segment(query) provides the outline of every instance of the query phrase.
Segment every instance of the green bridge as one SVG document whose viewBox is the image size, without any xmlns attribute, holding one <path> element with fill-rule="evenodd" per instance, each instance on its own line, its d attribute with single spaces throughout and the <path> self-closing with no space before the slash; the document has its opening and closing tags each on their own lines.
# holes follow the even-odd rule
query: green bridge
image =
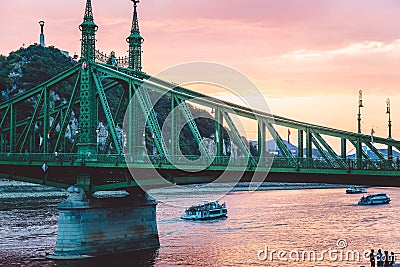
<svg viewBox="0 0 400 267">
<path fill-rule="evenodd" d="M 138 211 L 132 206 L 133 212 L 154 221 L 150 228 L 136 237 L 134 248 L 128 244 L 122 246 L 122 251 L 156 246 L 158 242 L 154 214 L 155 205 L 142 199 L 143 193 L 139 188 L 162 187 L 177 184 L 210 183 L 223 174 L 229 174 L 222 182 L 239 181 L 273 181 L 330 183 L 393 186 L 400 186 L 400 163 L 392 157 L 394 149 L 400 150 L 400 141 L 389 138 L 372 137 L 366 134 L 345 131 L 298 121 L 274 115 L 266 111 L 253 109 L 224 101 L 149 75 L 142 71 L 142 39 L 139 29 L 137 6 L 138 1 L 134 0 L 133 24 L 127 40 L 130 54 L 125 58 L 116 58 L 112 55 L 107 56 L 96 49 L 96 32 L 98 28 L 94 21 L 91 1 L 87 0 L 84 19 L 79 28 L 82 32 L 80 61 L 73 67 L 34 88 L 0 104 L 0 174 L 6 178 L 62 188 L 77 187 L 70 192 L 80 194 L 79 203 L 83 203 L 86 198 L 82 190 L 88 194 L 98 191 L 125 189 L 135 197 L 135 203 L 142 200 L 142 204 L 150 209 Z M 105 245 L 94 249 L 69 238 L 68 231 L 59 235 L 55 253 L 57 257 L 88 254 L 95 255 L 119 252 L 119 250 L 103 250 L 113 238 L 103 240 Z M 214 139 L 206 141 L 192 111 L 194 106 L 199 109 L 212 110 L 209 118 L 212 122 Z M 235 122 L 234 117 L 253 121 L 257 125 L 258 133 L 257 146 L 252 148 L 252 144 L 242 136 Z M 182 154 L 179 141 L 182 124 L 189 128 L 198 149 L 198 155 Z M 67 100 L 57 105 L 50 103 L 51 94 L 65 83 L 71 83 L 73 87 Z M 279 133 L 279 126 L 297 131 L 297 150 L 293 153 Z M 170 112 L 168 120 L 161 121 L 154 108 L 160 98 L 167 99 Z M 81 212 L 94 207 L 75 203 L 76 197 L 59 209 L 68 212 Z M 107 132 L 104 145 L 99 146 L 99 117 L 105 119 Z M 281 154 L 277 156 L 267 151 L 266 145 L 268 136 L 273 140 Z M 78 128 L 71 132 L 70 122 L 73 114 L 77 114 Z M 121 92 L 118 101 L 110 100 L 110 92 L 114 90 Z M 59 213 L 64 219 L 63 224 L 73 225 L 78 222 L 70 222 L 71 216 Z M 236 152 L 226 153 L 225 145 L 237 148 Z M 354 148 L 354 158 L 347 155 L 348 148 Z M 339 153 L 335 150 L 331 140 L 340 145 Z M 103 204 L 103 208 L 116 208 L 114 204 Z M 381 147 L 388 151 L 384 155 Z"/>
</svg>

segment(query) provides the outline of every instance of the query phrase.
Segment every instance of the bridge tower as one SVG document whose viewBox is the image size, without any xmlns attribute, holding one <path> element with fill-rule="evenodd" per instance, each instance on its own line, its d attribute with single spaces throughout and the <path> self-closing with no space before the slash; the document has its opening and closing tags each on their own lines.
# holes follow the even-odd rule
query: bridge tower
<svg viewBox="0 0 400 267">
<path fill-rule="evenodd" d="M 131 33 L 129 37 L 125 40 L 129 43 L 129 68 L 130 68 L 136 71 L 142 71 L 142 44 L 144 40 L 140 34 L 139 24 L 137 10 L 137 5 L 139 2 L 139 0 L 132 0 L 134 7 L 133 18 L 132 22 Z"/>
<path fill-rule="evenodd" d="M 97 134 L 96 130 L 98 125 L 98 118 L 97 113 L 98 113 L 94 81 L 91 63 L 95 63 L 95 54 L 96 32 L 98 27 L 94 22 L 91 0 L 87 0 L 83 22 L 79 27 L 82 33 L 81 46 L 81 61 L 82 67 L 80 73 L 80 95 L 81 101 L 80 105 L 79 128 L 77 132 L 77 136 L 78 140 L 77 145 L 79 154 L 93 154 L 97 153 Z"/>
<path fill-rule="evenodd" d="M 83 168 L 76 172 L 77 179 L 76 186 L 71 186 L 68 190 L 70 197 L 59 205 L 58 234 L 54 254 L 47 256 L 53 259 L 80 259 L 95 256 L 128 252 L 145 249 L 154 249 L 159 247 L 159 242 L 156 218 L 156 201 L 140 188 L 126 188 L 130 195 L 123 198 L 96 198 L 86 192 L 91 192 L 93 179 L 113 173 L 105 170 L 96 177 L 87 169 Z M 88 160 L 92 160 L 90 156 L 97 153 L 98 102 L 96 95 L 97 92 L 104 95 L 104 90 L 101 86 L 96 71 L 95 54 L 95 36 L 98 26 L 94 23 L 91 0 L 87 0 L 83 23 L 79 27 L 82 33 L 81 45 L 80 92 L 80 105 L 79 126 L 77 138 L 78 153 Z M 128 39 L 130 44 L 130 67 L 134 70 L 141 71 L 141 44 L 143 40 L 139 33 L 136 6 L 138 1 L 134 0 L 134 21 L 131 35 Z M 109 121 L 110 131 L 115 126 Z M 133 88 L 129 88 L 130 93 L 129 98 L 133 93 Z M 105 104 L 102 99 L 103 109 Z"/>
<path fill-rule="evenodd" d="M 94 61 L 95 59 L 95 43 L 96 41 L 95 36 L 98 29 L 98 27 L 94 22 L 91 0 L 87 0 L 86 5 L 84 17 L 84 21 L 82 23 L 79 27 L 80 31 L 82 32 L 81 47 L 81 57 L 83 61 Z"/>
</svg>

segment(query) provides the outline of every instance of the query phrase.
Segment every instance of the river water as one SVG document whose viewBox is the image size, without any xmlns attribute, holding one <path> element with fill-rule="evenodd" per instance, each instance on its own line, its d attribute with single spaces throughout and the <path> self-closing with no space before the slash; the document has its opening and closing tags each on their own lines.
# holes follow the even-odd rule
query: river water
<svg viewBox="0 0 400 267">
<path fill-rule="evenodd" d="M 392 199 L 392 204 L 379 206 L 357 206 L 360 195 L 346 195 L 343 189 L 278 190 L 250 192 L 232 192 L 223 197 L 228 209 L 228 218 L 210 221 L 184 221 L 179 218 L 183 211 L 182 207 L 174 206 L 161 202 L 157 207 L 158 227 L 161 245 L 159 249 L 130 254 L 104 257 L 88 261 L 56 262 L 45 259 L 45 255 L 52 252 L 56 240 L 58 212 L 57 205 L 66 197 L 59 193 L 0 193 L 0 266 L 187 266 L 330 266 L 369 266 L 367 261 L 363 259 L 363 252 L 372 248 L 400 252 L 400 190 L 392 188 L 368 188 L 369 193 L 385 191 Z M 358 262 L 357 251 L 360 256 Z"/>
</svg>

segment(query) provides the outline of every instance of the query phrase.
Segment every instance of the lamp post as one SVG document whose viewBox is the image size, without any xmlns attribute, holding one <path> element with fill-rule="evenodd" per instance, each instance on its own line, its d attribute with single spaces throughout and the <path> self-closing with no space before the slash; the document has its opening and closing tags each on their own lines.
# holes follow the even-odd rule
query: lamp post
<svg viewBox="0 0 400 267">
<path fill-rule="evenodd" d="M 358 113 L 358 132 L 360 135 L 361 131 L 361 108 L 364 107 L 362 103 L 362 90 L 360 90 L 359 93 L 359 98 Z"/>
<path fill-rule="evenodd" d="M 391 99 L 387 98 L 386 103 L 387 104 L 387 108 L 386 112 L 388 115 L 388 139 L 392 139 L 392 134 L 391 125 L 392 127 L 391 120 L 391 115 L 390 104 L 390 100 Z M 393 150 L 392 146 L 389 145 L 388 148 L 388 158 L 390 162 L 393 158 Z"/>
<path fill-rule="evenodd" d="M 392 128 L 391 119 L 390 103 L 390 99 L 388 97 L 386 101 L 387 107 L 387 109 L 386 113 L 388 114 L 388 130 L 389 128 L 388 138 L 391 139 L 392 137 L 392 133 L 391 126 Z"/>
</svg>

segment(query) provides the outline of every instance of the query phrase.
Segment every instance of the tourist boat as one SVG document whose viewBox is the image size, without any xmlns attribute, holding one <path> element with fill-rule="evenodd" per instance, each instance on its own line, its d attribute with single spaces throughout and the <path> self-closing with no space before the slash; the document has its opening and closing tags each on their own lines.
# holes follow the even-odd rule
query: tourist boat
<svg viewBox="0 0 400 267">
<path fill-rule="evenodd" d="M 350 187 L 346 188 L 346 194 L 356 194 L 367 193 L 366 189 L 358 187 L 352 186 L 348 186 Z"/>
<path fill-rule="evenodd" d="M 207 202 L 203 203 L 205 204 L 192 206 L 186 209 L 185 214 L 181 216 L 182 219 L 191 220 L 206 220 L 225 217 L 227 216 L 227 212 L 226 205 L 225 203 L 221 204 L 217 201 L 214 202 Z"/>
<path fill-rule="evenodd" d="M 363 196 L 358 203 L 358 205 L 372 205 L 387 204 L 391 201 L 390 197 L 387 196 L 386 193 L 378 193 L 380 194 L 369 195 L 366 197 Z"/>
</svg>

